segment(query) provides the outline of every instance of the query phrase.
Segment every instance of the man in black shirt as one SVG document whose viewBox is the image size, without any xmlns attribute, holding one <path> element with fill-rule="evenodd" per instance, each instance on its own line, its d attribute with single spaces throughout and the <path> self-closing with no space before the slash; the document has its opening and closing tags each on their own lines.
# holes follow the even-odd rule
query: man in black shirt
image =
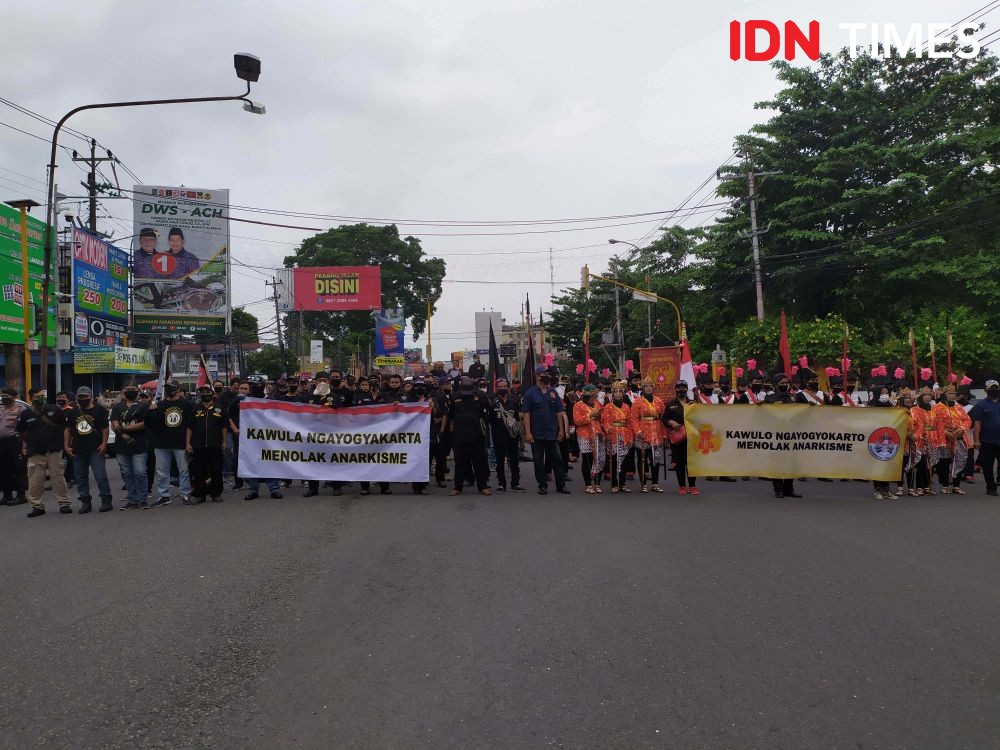
<svg viewBox="0 0 1000 750">
<path fill-rule="evenodd" d="M 520 484 L 519 453 L 518 438 L 521 434 L 520 423 L 520 398 L 515 394 L 511 394 L 508 381 L 502 377 L 496 380 L 496 394 L 490 401 L 490 411 L 489 424 L 496 456 L 497 492 L 502 493 L 506 491 L 507 486 L 505 470 L 505 463 L 509 465 L 511 477 L 511 489 L 515 492 L 523 492 L 527 491 Z"/>
<path fill-rule="evenodd" d="M 239 465 L 238 461 L 239 451 L 240 421 L 240 402 L 250 394 L 250 384 L 242 381 L 238 386 L 238 392 L 236 397 L 232 399 L 227 410 L 227 425 L 231 439 L 234 481 L 233 490 L 243 489 L 244 481 L 239 475 Z"/>
<path fill-rule="evenodd" d="M 88 513 L 92 511 L 89 476 L 92 470 L 101 498 L 100 513 L 112 510 L 112 494 L 106 471 L 105 456 L 109 431 L 108 412 L 102 407 L 94 403 L 91 389 L 82 385 L 77 391 L 77 407 L 69 413 L 65 434 L 65 450 L 74 462 L 74 469 L 81 506 L 78 513 Z"/>
<path fill-rule="evenodd" d="M 381 391 L 377 399 L 377 403 L 383 404 L 400 403 L 405 395 L 402 389 L 402 378 L 397 374 L 392 374 L 388 376 L 387 387 Z"/>
<path fill-rule="evenodd" d="M 764 400 L 764 405 L 787 404 L 795 403 L 796 399 L 789 394 L 790 386 L 788 377 L 782 372 L 774 375 L 773 381 L 776 387 L 775 392 L 767 396 Z M 803 496 L 795 492 L 793 479 L 784 479 L 774 478 L 772 481 L 775 497 L 779 498 L 790 497 L 800 498 Z"/>
<path fill-rule="evenodd" d="M 192 493 L 196 504 L 205 503 L 207 493 L 211 497 L 213 502 L 221 502 L 223 487 L 223 458 L 226 446 L 226 427 L 228 418 L 222 405 L 216 403 L 213 391 L 205 385 L 198 388 L 199 405 L 194 408 L 191 426 L 188 431 L 188 439 L 187 452 L 191 455 Z"/>
<path fill-rule="evenodd" d="M 414 382 L 412 387 L 403 399 L 403 403 L 431 403 L 433 412 L 433 402 L 429 401 L 428 396 L 429 386 L 424 382 L 419 380 Z M 427 482 L 413 482 L 411 485 L 414 494 L 423 495 L 427 495 Z M 432 419 L 431 433 L 433 433 L 434 428 Z M 429 459 L 429 464 L 432 460 L 432 455 Z M 433 436 L 431 439 L 433 445 Z"/>
<path fill-rule="evenodd" d="M 353 395 L 342 382 L 342 374 L 340 370 L 333 370 L 329 372 L 321 371 L 316 376 L 316 385 L 309 403 L 313 405 L 336 409 L 348 407 L 353 405 Z M 312 497 L 319 494 L 319 480 L 310 480 L 304 497 Z M 338 481 L 333 482 L 333 496 L 339 496 L 343 494 L 342 489 L 344 482 Z"/>
<path fill-rule="evenodd" d="M 123 480 L 126 488 L 127 502 L 120 510 L 148 509 L 147 494 L 148 489 L 147 466 L 148 447 L 146 438 L 145 421 L 148 405 L 139 399 L 139 389 L 133 381 L 123 387 L 124 399 L 116 403 L 111 410 L 110 425 L 116 436 L 116 454 Z"/>
<path fill-rule="evenodd" d="M 448 417 L 453 443 L 455 458 L 454 489 L 448 494 L 455 496 L 462 493 L 465 481 L 465 475 L 470 463 L 480 494 L 491 495 L 492 493 L 488 486 L 489 471 L 485 445 L 486 421 L 489 416 L 489 405 L 486 395 L 475 389 L 472 378 L 463 375 L 459 383 L 459 392 L 452 396 Z"/>
<path fill-rule="evenodd" d="M 176 380 L 168 380 L 164 386 L 164 397 L 162 401 L 151 403 L 146 418 L 147 437 L 155 454 L 156 468 L 155 472 L 157 499 L 153 504 L 153 508 L 171 504 L 170 478 L 172 461 L 177 462 L 180 500 L 184 505 L 192 505 L 189 497 L 191 489 L 186 450 L 188 441 L 187 434 L 191 424 L 193 408 L 190 401 L 181 397 L 179 385 Z"/>
<path fill-rule="evenodd" d="M 38 388 L 29 390 L 30 408 L 22 410 L 15 430 L 24 442 L 24 453 L 27 458 L 27 469 L 28 479 L 27 498 L 33 507 L 27 517 L 36 517 L 44 514 L 44 488 L 46 471 L 50 474 L 52 487 L 61 513 L 71 513 L 70 500 L 61 462 L 61 452 L 65 443 L 66 412 L 56 405 L 46 403 L 46 392 Z"/>
<path fill-rule="evenodd" d="M 451 444 L 451 435 L 447 428 L 447 416 L 450 406 L 451 382 L 446 379 L 439 383 L 437 388 L 431 392 L 432 410 L 431 443 L 431 454 L 434 464 L 434 473 L 437 486 L 441 488 L 446 487 L 447 459 Z"/>
<path fill-rule="evenodd" d="M 475 354 L 473 357 L 473 363 L 469 366 L 468 375 L 474 380 L 485 377 L 486 371 L 485 366 L 481 363 L 479 354 Z"/>
</svg>

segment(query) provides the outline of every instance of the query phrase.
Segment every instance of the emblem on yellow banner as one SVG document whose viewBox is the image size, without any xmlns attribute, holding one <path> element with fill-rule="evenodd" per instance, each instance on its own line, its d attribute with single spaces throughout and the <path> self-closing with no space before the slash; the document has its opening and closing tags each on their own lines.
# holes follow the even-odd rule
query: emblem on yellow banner
<svg viewBox="0 0 1000 750">
<path fill-rule="evenodd" d="M 721 448 L 722 440 L 720 432 L 713 429 L 712 424 L 703 424 L 700 428 L 699 434 L 698 449 L 703 455 L 707 455 L 711 452 L 716 452 Z"/>
</svg>

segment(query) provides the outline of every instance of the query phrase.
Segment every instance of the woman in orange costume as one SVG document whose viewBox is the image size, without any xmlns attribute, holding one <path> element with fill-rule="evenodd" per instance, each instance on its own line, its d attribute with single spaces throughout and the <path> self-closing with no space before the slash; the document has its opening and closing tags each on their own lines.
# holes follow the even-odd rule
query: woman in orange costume
<svg viewBox="0 0 1000 750">
<path fill-rule="evenodd" d="M 948 419 L 945 431 L 947 442 L 947 452 L 943 458 L 948 460 L 948 466 L 950 478 L 950 493 L 964 495 L 965 491 L 961 489 L 962 476 L 968 456 L 969 446 L 972 445 L 971 420 L 968 414 L 961 405 L 957 404 L 957 393 L 954 385 L 949 385 L 945 390 L 944 399 L 938 406 L 948 413 Z M 942 494 L 949 494 L 949 485 L 942 482 Z"/>
<path fill-rule="evenodd" d="M 632 449 L 634 436 L 629 423 L 630 406 L 624 402 L 624 382 L 616 381 L 612 387 L 612 399 L 604 405 L 601 414 L 601 426 L 606 442 L 608 459 L 611 463 L 611 475 L 612 493 L 632 491 L 625 484 L 626 479 L 625 462 Z"/>
<path fill-rule="evenodd" d="M 602 407 L 596 400 L 597 387 L 592 384 L 583 386 L 581 399 L 574 404 L 572 414 L 577 440 L 582 458 L 581 466 L 587 494 L 601 493 L 600 480 L 604 468 L 605 454 L 600 418 Z"/>
<path fill-rule="evenodd" d="M 934 494 L 930 488 L 930 476 L 934 465 L 933 461 L 937 453 L 932 447 L 931 434 L 933 430 L 932 393 L 929 388 L 923 387 L 917 396 L 916 405 L 909 411 L 909 434 L 913 436 L 914 450 L 911 466 L 915 467 L 915 479 L 916 489 L 912 492 L 916 496 L 927 494 Z"/>
<path fill-rule="evenodd" d="M 641 492 L 649 492 L 646 486 L 647 472 L 652 474 L 652 491 L 657 492 L 664 492 L 658 483 L 660 467 L 664 464 L 664 452 L 663 447 L 665 436 L 661 419 L 664 411 L 664 403 L 654 392 L 654 383 L 650 378 L 642 381 L 642 395 L 632 401 L 629 417 L 630 426 L 633 432 L 637 467 L 639 471 Z"/>
<path fill-rule="evenodd" d="M 929 465 L 940 483 L 942 494 L 947 494 L 950 490 L 951 480 L 950 476 L 951 452 L 949 445 L 949 432 L 951 427 L 952 417 L 947 405 L 941 402 L 932 403 L 931 413 L 930 428 L 927 432 L 930 452 Z M 925 494 L 933 494 L 931 491 Z"/>
</svg>

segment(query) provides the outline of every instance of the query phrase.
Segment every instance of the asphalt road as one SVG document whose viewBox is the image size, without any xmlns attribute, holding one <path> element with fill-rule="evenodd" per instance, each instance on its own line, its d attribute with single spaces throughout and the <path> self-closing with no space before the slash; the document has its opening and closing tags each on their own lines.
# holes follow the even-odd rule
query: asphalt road
<svg viewBox="0 0 1000 750">
<path fill-rule="evenodd" d="M 867 484 L 807 482 L 803 500 L 776 500 L 766 482 L 703 483 L 703 496 L 582 494 L 578 478 L 574 495 L 412 495 L 303 498 L 296 487 L 284 499 L 247 502 L 231 491 L 223 504 L 75 516 L 25 517 L 26 506 L 0 509 L 2 655 L 0 659 L 0 748 L 245 748 L 567 747 L 572 748 L 992 748 L 1000 746 L 1000 548 L 1000 504 L 975 484 L 968 495 L 872 502 Z"/>
</svg>

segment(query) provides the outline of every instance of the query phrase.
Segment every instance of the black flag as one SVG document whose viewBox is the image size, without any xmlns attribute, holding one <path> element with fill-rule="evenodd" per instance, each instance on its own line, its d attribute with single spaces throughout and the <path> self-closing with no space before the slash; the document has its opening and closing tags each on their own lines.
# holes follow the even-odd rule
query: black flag
<svg viewBox="0 0 1000 750">
<path fill-rule="evenodd" d="M 498 378 L 507 379 L 505 368 L 499 357 L 499 353 L 492 324 L 492 320 L 490 320 L 489 337 L 489 368 L 487 374 L 487 384 L 490 393 L 494 393 L 496 388 L 496 382 Z"/>
<path fill-rule="evenodd" d="M 525 371 L 522 377 L 522 393 L 531 387 L 535 385 L 535 376 L 534 372 L 536 365 L 536 361 L 533 343 L 533 335 L 531 325 L 530 300 L 526 294 L 526 309 L 527 313 L 526 324 L 527 346 L 525 365 Z"/>
</svg>

